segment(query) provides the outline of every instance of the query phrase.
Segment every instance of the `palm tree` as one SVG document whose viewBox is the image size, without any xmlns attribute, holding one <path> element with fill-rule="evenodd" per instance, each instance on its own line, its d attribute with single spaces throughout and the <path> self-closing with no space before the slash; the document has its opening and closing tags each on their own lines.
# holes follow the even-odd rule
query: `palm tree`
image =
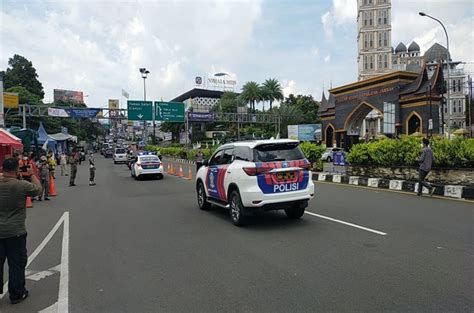
<svg viewBox="0 0 474 313">
<path fill-rule="evenodd" d="M 271 100 L 269 90 L 262 85 L 260 88 L 260 99 L 258 100 L 262 101 L 262 104 L 263 112 L 265 112 L 265 101 L 269 101 Z"/>
<path fill-rule="evenodd" d="M 259 84 L 253 81 L 252 81 L 245 83 L 242 89 L 241 97 L 245 102 L 250 103 L 252 111 L 254 112 L 255 110 L 255 103 L 261 99 L 260 87 Z"/>
<path fill-rule="evenodd" d="M 282 87 L 277 79 L 267 79 L 263 84 L 263 89 L 265 90 L 264 95 L 265 93 L 266 97 L 270 104 L 270 110 L 272 110 L 272 107 L 273 101 L 278 100 L 282 100 L 284 99 Z"/>
</svg>

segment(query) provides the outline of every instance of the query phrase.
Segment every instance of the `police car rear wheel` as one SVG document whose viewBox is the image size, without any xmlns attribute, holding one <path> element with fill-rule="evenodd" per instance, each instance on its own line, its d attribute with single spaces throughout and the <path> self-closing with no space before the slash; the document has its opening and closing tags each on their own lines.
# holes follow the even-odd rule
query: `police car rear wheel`
<svg viewBox="0 0 474 313">
<path fill-rule="evenodd" d="M 288 218 L 293 219 L 298 219 L 302 217 L 305 211 L 305 208 L 298 207 L 295 207 L 291 208 L 285 209 L 285 212 Z"/>
<path fill-rule="evenodd" d="M 233 190 L 230 196 L 230 211 L 229 209 L 230 214 L 233 224 L 237 226 L 241 226 L 244 225 L 245 221 L 245 217 L 243 214 L 243 207 L 240 196 L 239 191 Z"/>
<path fill-rule="evenodd" d="M 207 201 L 204 188 L 204 186 L 201 181 L 198 185 L 197 190 L 197 197 L 199 208 L 202 210 L 209 210 L 211 206 L 212 205 L 208 202 Z"/>
</svg>

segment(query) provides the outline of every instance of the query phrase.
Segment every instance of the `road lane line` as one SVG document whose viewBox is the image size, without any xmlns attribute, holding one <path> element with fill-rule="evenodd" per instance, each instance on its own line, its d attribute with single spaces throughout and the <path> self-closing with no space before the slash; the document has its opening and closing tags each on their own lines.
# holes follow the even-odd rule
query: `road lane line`
<svg viewBox="0 0 474 313">
<path fill-rule="evenodd" d="M 28 258 L 28 260 L 27 264 L 25 268 L 29 268 L 28 267 L 35 259 L 41 252 L 49 242 L 57 231 L 63 222 L 65 216 L 67 212 L 65 212 L 58 221 L 52 229 L 40 244 Z M 4 299 L 3 298 L 7 293 L 8 280 L 4 285 L 4 293 L 0 295 L 0 299 Z"/>
<path fill-rule="evenodd" d="M 63 216 L 64 218 L 63 230 L 62 249 L 61 257 L 60 278 L 59 289 L 58 300 L 57 313 L 68 313 L 69 305 L 68 299 L 69 291 L 68 293 L 69 281 L 69 212 L 65 212 Z"/>
<path fill-rule="evenodd" d="M 305 211 L 305 213 L 310 215 L 324 219 L 342 224 L 353 227 L 370 232 L 380 235 L 384 236 L 388 234 L 387 233 L 372 229 L 366 227 L 351 223 L 340 220 L 322 215 L 313 213 L 308 211 Z"/>
</svg>

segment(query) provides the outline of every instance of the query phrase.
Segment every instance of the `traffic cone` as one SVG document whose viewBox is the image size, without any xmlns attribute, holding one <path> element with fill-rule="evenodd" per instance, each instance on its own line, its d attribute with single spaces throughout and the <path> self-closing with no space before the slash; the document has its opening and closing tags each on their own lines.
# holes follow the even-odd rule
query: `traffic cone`
<svg viewBox="0 0 474 313">
<path fill-rule="evenodd" d="M 192 164 L 189 164 L 188 171 L 188 177 L 187 175 L 186 179 L 191 180 L 193 179 L 192 168 Z"/>
<path fill-rule="evenodd" d="M 27 196 L 26 199 L 26 208 L 32 208 L 33 206 L 31 197 Z"/>
<path fill-rule="evenodd" d="M 183 170 L 182 165 L 180 165 L 179 174 L 178 176 L 181 177 L 185 176 L 183 174 Z"/>
<path fill-rule="evenodd" d="M 57 192 L 56 191 L 54 179 L 52 175 L 50 175 L 49 190 L 48 196 L 57 196 Z"/>
<path fill-rule="evenodd" d="M 169 169 L 168 173 L 172 175 L 174 175 L 174 164 L 172 163 L 169 164 Z"/>
</svg>

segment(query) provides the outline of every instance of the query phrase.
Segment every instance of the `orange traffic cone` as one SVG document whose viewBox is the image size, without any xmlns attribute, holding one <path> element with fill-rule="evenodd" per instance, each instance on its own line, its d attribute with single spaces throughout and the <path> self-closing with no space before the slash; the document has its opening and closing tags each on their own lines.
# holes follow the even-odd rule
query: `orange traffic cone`
<svg viewBox="0 0 474 313">
<path fill-rule="evenodd" d="M 33 206 L 31 197 L 27 196 L 26 199 L 26 208 L 32 208 Z"/>
<path fill-rule="evenodd" d="M 168 171 L 169 169 L 168 173 L 172 175 L 174 175 L 174 165 L 175 164 L 171 163 L 169 165 Z"/>
<path fill-rule="evenodd" d="M 52 175 L 50 175 L 49 190 L 48 196 L 57 196 L 57 192 L 56 191 L 54 179 Z"/>
<path fill-rule="evenodd" d="M 179 170 L 179 175 L 177 176 L 181 177 L 185 176 L 183 174 L 183 169 L 181 164 Z"/>
<path fill-rule="evenodd" d="M 192 164 L 189 164 L 188 171 L 188 177 L 187 175 L 186 179 L 191 180 L 193 179 L 192 168 Z"/>
</svg>

